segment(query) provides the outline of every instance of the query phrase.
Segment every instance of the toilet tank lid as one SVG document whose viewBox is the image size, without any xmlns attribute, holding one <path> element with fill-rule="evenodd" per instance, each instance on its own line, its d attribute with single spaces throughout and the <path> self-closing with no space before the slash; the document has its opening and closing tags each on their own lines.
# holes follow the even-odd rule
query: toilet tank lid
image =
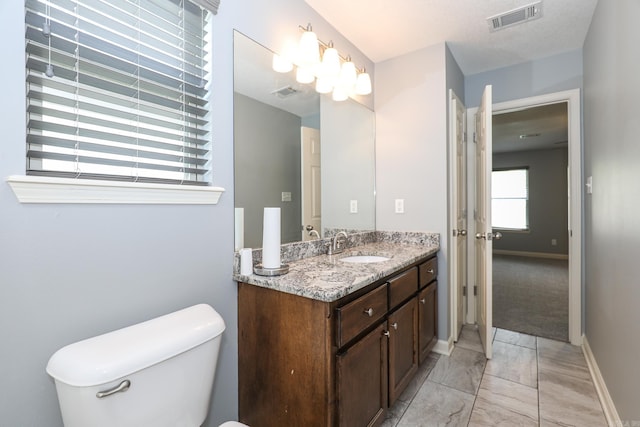
<svg viewBox="0 0 640 427">
<path fill-rule="evenodd" d="M 72 386 L 91 386 L 104 384 L 166 360 L 206 342 L 220 335 L 226 329 L 223 319 L 213 308 L 206 304 L 200 304 L 134 325 L 68 345 L 57 351 L 49 360 L 46 370 L 54 379 Z"/>
</svg>

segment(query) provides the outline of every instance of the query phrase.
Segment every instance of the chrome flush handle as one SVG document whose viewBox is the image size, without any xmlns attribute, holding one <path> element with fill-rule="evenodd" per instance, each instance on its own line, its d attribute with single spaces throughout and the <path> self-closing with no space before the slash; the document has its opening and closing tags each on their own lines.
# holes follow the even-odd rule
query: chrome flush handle
<svg viewBox="0 0 640 427">
<path fill-rule="evenodd" d="M 127 391 L 130 387 L 132 383 L 128 380 L 124 380 L 117 386 L 113 388 L 103 391 L 98 392 L 96 393 L 96 397 L 100 399 L 103 398 L 110 396 L 116 393 L 123 392 Z"/>
</svg>

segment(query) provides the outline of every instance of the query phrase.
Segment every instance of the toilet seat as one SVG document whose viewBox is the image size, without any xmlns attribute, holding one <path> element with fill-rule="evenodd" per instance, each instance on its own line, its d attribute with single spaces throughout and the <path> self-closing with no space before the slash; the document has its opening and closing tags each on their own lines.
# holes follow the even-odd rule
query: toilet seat
<svg viewBox="0 0 640 427">
<path fill-rule="evenodd" d="M 248 427 L 248 426 L 242 423 L 234 421 L 228 421 L 219 426 L 220 427 Z"/>
</svg>

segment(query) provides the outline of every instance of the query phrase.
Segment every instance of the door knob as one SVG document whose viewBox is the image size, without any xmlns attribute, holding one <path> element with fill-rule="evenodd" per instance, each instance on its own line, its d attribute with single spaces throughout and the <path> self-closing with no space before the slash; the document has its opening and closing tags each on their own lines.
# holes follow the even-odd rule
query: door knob
<svg viewBox="0 0 640 427">
<path fill-rule="evenodd" d="M 495 241 L 496 240 L 500 240 L 503 236 L 501 232 L 496 232 L 493 237 Z"/>
<path fill-rule="evenodd" d="M 486 239 L 486 235 L 483 233 L 476 233 L 475 238 L 479 240 L 482 239 Z"/>
<path fill-rule="evenodd" d="M 307 231 L 310 231 L 314 229 L 314 226 L 312 225 L 308 225 L 305 227 Z"/>
<path fill-rule="evenodd" d="M 462 230 L 458 230 L 458 234 L 463 237 L 467 235 L 467 230 L 461 229 Z"/>
</svg>

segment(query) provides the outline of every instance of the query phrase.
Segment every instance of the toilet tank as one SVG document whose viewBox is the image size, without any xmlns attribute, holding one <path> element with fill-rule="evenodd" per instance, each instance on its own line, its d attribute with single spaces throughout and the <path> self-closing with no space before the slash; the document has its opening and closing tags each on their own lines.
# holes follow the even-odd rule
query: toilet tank
<svg viewBox="0 0 640 427">
<path fill-rule="evenodd" d="M 144 426 L 165 427 L 197 427 L 204 422 L 209 408 L 216 363 L 220 345 L 220 337 L 226 326 L 221 316 L 208 305 L 200 304 L 141 323 L 68 345 L 59 350 L 50 358 L 46 370 L 54 378 L 63 420 L 65 427 L 139 427 Z"/>
</svg>

